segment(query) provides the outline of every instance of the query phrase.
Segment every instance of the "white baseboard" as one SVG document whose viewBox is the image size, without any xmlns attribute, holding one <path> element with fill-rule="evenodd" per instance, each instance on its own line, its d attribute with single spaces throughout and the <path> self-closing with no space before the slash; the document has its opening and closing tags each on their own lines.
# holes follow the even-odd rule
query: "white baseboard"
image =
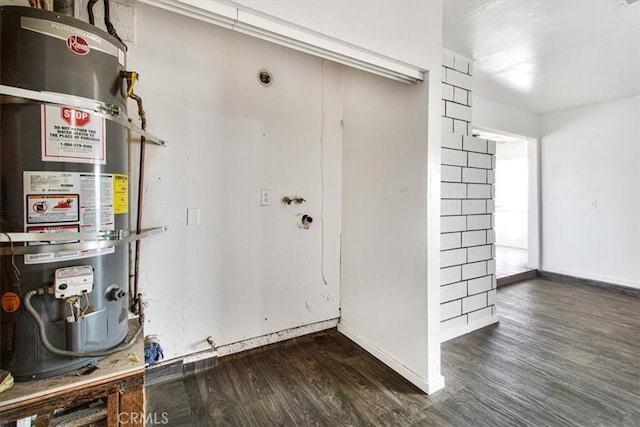
<svg viewBox="0 0 640 427">
<path fill-rule="evenodd" d="M 214 349 L 209 349 L 172 358 L 153 365 L 156 368 L 182 361 L 183 365 L 211 358 L 224 356 L 242 351 L 251 349 L 320 331 L 337 327 L 339 318 L 336 318 L 318 322 L 268 334 L 232 343 L 221 345 Z"/>
<path fill-rule="evenodd" d="M 441 332 L 441 342 L 444 342 L 468 333 L 472 332 L 476 330 L 490 325 L 499 322 L 499 315 L 490 316 L 462 326 L 457 328 L 454 328 Z"/>
<path fill-rule="evenodd" d="M 421 390 L 428 394 L 431 394 L 443 388 L 445 384 L 444 377 L 440 375 L 428 381 L 415 372 L 406 367 L 407 366 L 394 358 L 350 328 L 341 323 L 338 326 L 338 331 L 353 341 L 375 357 L 377 358 Z"/>
<path fill-rule="evenodd" d="M 217 356 L 221 357 L 231 354 L 251 349 L 278 342 L 294 338 L 328 329 L 335 328 L 338 324 L 338 318 L 327 320 L 284 330 L 232 343 L 221 345 L 217 347 Z"/>
</svg>

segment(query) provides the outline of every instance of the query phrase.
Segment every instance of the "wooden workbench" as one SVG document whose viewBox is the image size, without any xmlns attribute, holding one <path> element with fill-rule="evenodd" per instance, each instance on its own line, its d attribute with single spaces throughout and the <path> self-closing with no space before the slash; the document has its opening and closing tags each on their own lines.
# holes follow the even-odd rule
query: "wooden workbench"
<svg viewBox="0 0 640 427">
<path fill-rule="evenodd" d="M 0 394 L 0 423 L 5 423 L 32 416 L 50 414 L 56 409 L 71 407 L 101 399 L 105 399 L 107 403 L 107 418 L 108 426 L 144 426 L 144 339 L 141 333 L 133 347 L 106 357 L 99 361 L 99 369 L 88 375 L 79 375 L 82 369 L 50 378 L 26 382 L 15 383 L 14 386 Z M 137 324 L 131 324 L 129 329 L 132 334 Z M 138 361 L 133 360 L 133 352 L 138 356 Z"/>
</svg>

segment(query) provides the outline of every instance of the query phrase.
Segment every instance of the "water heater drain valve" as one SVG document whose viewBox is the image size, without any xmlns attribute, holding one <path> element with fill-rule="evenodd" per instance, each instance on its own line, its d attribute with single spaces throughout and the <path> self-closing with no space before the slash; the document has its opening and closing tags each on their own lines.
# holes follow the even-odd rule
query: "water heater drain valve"
<svg viewBox="0 0 640 427">
<path fill-rule="evenodd" d="M 54 276 L 54 295 L 56 298 L 63 299 L 80 296 L 93 290 L 94 280 L 93 268 L 89 265 L 80 266 L 61 268 L 56 270 Z"/>
</svg>

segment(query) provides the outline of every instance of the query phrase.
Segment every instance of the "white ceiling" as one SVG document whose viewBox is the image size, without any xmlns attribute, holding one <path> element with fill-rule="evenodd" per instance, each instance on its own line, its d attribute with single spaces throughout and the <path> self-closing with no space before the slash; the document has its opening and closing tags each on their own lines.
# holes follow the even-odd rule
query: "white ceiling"
<svg viewBox="0 0 640 427">
<path fill-rule="evenodd" d="M 640 94 L 640 0 L 630 4 L 623 0 L 444 0 L 443 44 L 445 48 L 472 58 L 474 62 L 474 92 L 480 96 L 540 114 L 632 96 Z"/>
</svg>

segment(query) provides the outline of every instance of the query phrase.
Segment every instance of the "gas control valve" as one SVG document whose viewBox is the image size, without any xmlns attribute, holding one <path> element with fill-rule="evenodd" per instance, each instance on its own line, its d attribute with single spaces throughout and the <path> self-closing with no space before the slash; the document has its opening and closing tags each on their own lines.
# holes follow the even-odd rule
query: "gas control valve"
<svg viewBox="0 0 640 427">
<path fill-rule="evenodd" d="M 80 296 L 93 290 L 94 281 L 93 268 L 89 265 L 83 266 L 68 267 L 57 269 L 54 276 L 54 296 L 60 299 L 64 299 L 72 297 Z"/>
</svg>

